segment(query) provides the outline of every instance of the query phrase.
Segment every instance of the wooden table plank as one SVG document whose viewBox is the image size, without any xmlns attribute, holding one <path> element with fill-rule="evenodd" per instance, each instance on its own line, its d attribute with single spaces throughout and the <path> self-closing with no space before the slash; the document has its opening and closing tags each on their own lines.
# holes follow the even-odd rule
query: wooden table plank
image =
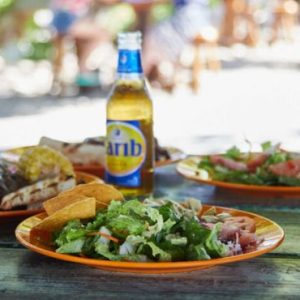
<svg viewBox="0 0 300 300">
<path fill-rule="evenodd" d="M 157 275 L 148 275 L 113 273 L 76 264 L 54 260 L 31 252 L 19 249 L 1 249 L 0 262 L 0 298 L 16 296 L 22 292 L 22 296 L 34 297 L 78 295 L 84 294 L 97 299 L 115 297 L 119 295 L 125 298 L 148 299 L 155 299 L 159 297 L 176 295 L 175 299 L 182 299 L 186 296 L 196 298 L 200 295 L 229 297 L 233 295 L 256 297 L 260 296 L 295 297 L 300 295 L 300 260 L 292 258 L 272 258 L 262 257 L 242 262 L 225 265 L 188 273 Z"/>
<path fill-rule="evenodd" d="M 14 218 L 12 219 L 6 219 L 0 220 L 0 247 L 15 248 L 23 248 L 17 241 L 15 237 L 14 231 L 17 226 L 24 218 Z"/>
</svg>

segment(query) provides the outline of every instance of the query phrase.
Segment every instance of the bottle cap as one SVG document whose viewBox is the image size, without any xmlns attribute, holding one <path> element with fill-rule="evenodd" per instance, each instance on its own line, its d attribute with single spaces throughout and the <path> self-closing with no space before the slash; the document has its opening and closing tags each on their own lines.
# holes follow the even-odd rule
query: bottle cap
<svg viewBox="0 0 300 300">
<path fill-rule="evenodd" d="M 142 35 L 140 31 L 135 31 L 137 32 L 129 32 L 119 33 L 118 36 L 118 48 L 121 49 L 141 49 L 142 37 Z"/>
</svg>

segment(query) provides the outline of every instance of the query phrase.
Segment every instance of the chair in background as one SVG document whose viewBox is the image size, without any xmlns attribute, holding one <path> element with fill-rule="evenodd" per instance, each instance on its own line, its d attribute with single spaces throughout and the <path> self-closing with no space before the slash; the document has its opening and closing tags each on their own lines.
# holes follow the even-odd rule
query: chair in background
<svg viewBox="0 0 300 300">
<path fill-rule="evenodd" d="M 259 8 L 254 4 L 250 1 L 244 0 L 224 0 L 224 15 L 223 22 L 220 33 L 220 41 L 222 45 L 230 46 L 236 43 L 242 43 L 248 46 L 252 47 L 257 45 L 259 39 L 260 31 L 259 25 L 255 19 L 255 14 Z M 239 30 L 244 26 L 244 36 L 240 37 Z"/>
<path fill-rule="evenodd" d="M 279 37 L 282 36 L 282 38 L 288 41 L 293 41 L 293 31 L 297 25 L 299 14 L 299 5 L 296 1 L 292 0 L 281 0 L 275 8 L 273 13 L 274 17 L 272 28 L 272 36 L 270 42 L 271 44 L 278 40 Z"/>
<path fill-rule="evenodd" d="M 215 71 L 221 70 L 221 63 L 218 49 L 219 47 L 219 34 L 217 29 L 211 26 L 202 29 L 200 33 L 195 35 L 186 45 L 176 61 L 177 62 L 163 61 L 157 66 L 156 66 L 148 76 L 148 78 L 154 86 L 157 86 L 171 93 L 178 85 L 188 85 L 195 94 L 200 91 L 201 83 L 201 74 L 204 69 Z"/>
<path fill-rule="evenodd" d="M 224 14 L 220 32 L 220 41 L 223 45 L 228 46 L 232 45 L 236 42 L 235 33 L 236 15 L 237 15 L 236 11 L 235 0 L 224 0 Z"/>
<path fill-rule="evenodd" d="M 205 69 L 216 71 L 220 70 L 221 66 L 221 63 L 218 51 L 219 46 L 218 39 L 219 35 L 217 29 L 210 27 L 203 29 L 201 35 L 200 33 L 195 36 L 185 48 L 178 59 L 176 63 L 173 63 L 165 61 L 155 68 L 148 77 L 155 86 L 155 81 L 158 82 L 160 87 L 169 92 L 172 92 L 175 88 L 183 83 L 189 85 L 192 91 L 196 94 L 200 91 L 201 83 L 201 72 Z"/>
<path fill-rule="evenodd" d="M 190 85 L 194 93 L 198 93 L 200 89 L 200 76 L 203 69 L 206 68 L 210 70 L 216 71 L 220 70 L 221 66 L 220 59 L 218 53 L 218 46 L 219 48 L 218 39 L 219 37 L 217 29 L 209 28 L 203 32 L 205 33 L 196 35 L 192 41 L 192 43 L 194 50 L 194 57 L 193 61 L 191 65 L 191 71 L 192 73 Z"/>
</svg>

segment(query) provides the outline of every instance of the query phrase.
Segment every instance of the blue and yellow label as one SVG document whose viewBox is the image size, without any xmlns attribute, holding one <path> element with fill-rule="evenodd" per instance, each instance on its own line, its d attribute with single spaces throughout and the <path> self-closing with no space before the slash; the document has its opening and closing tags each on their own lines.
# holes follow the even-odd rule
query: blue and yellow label
<svg viewBox="0 0 300 300">
<path fill-rule="evenodd" d="M 140 74 L 143 73 L 141 61 L 141 55 L 139 50 L 137 50 L 119 49 L 118 69 L 118 73 L 127 73 L 125 74 L 132 73 L 136 73 Z"/>
<path fill-rule="evenodd" d="M 141 130 L 139 121 L 134 120 L 128 121 L 121 121 L 107 120 L 107 134 L 106 157 L 106 182 L 121 186 L 136 187 L 140 186 L 141 182 L 141 168 L 145 160 L 146 154 L 146 143 L 145 138 Z"/>
</svg>

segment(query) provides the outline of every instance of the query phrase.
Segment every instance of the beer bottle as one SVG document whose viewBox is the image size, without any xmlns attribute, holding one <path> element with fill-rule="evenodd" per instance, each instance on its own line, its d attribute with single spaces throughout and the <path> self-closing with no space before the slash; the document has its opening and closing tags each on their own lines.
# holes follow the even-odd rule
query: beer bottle
<svg viewBox="0 0 300 300">
<path fill-rule="evenodd" d="M 153 109 L 142 67 L 141 60 L 141 32 L 130 32 L 118 34 L 118 60 L 117 77 L 107 104 L 107 114 L 106 135 L 107 139 L 106 150 L 106 181 L 111 184 L 115 185 L 123 192 L 125 196 L 133 196 L 148 195 L 152 193 L 153 187 L 154 140 L 153 137 Z"/>
</svg>

